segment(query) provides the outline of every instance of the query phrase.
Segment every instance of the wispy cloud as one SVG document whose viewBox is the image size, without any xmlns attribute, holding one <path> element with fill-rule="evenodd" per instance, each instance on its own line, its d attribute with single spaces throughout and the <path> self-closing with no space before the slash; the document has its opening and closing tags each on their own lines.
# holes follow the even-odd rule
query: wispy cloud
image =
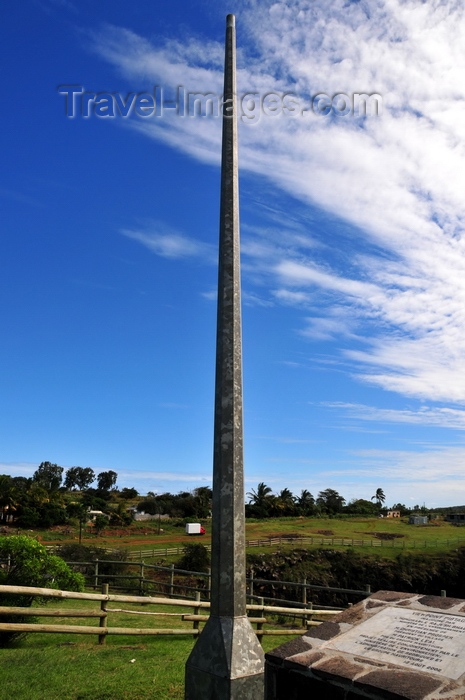
<svg viewBox="0 0 465 700">
<path fill-rule="evenodd" d="M 447 447 L 439 446 L 434 449 L 417 451 L 379 450 L 378 449 L 353 451 L 354 467 L 350 472 L 351 477 L 372 477 L 376 474 L 380 478 L 398 483 L 406 482 L 411 484 L 415 482 L 422 483 L 427 482 L 439 484 L 445 484 L 449 481 L 449 501 L 451 491 L 450 480 L 461 483 L 461 492 L 465 493 L 465 476 L 463 472 L 463 462 L 465 458 L 465 447 Z M 347 477 L 347 471 L 342 472 Z M 338 474 L 336 469 L 333 474 Z"/>
<path fill-rule="evenodd" d="M 4 462 L 0 464 L 0 473 L 2 474 L 18 476 L 31 477 L 38 467 L 40 463 L 18 462 Z"/>
<path fill-rule="evenodd" d="M 274 299 L 283 303 L 305 303 L 309 295 L 318 295 L 319 312 L 310 324 L 318 341 L 336 337 L 332 308 L 346 309 L 349 326 L 339 328 L 340 333 L 357 332 L 358 339 L 371 338 L 363 347 L 343 351 L 360 380 L 404 395 L 465 403 L 465 254 L 463 184 L 465 180 L 465 86 L 462 77 L 465 66 L 465 7 L 458 1 L 425 3 L 421 0 L 368 0 L 362 3 L 293 0 L 243 3 L 238 26 L 240 48 L 238 79 L 240 92 L 293 92 L 303 99 L 319 93 L 377 93 L 383 96 L 383 115 L 373 118 L 300 116 L 293 118 L 263 116 L 254 123 L 241 123 L 241 168 L 264 177 L 296 199 L 337 216 L 352 226 L 350 236 L 329 242 L 336 254 L 329 259 L 323 248 L 309 248 L 290 226 L 282 228 L 280 241 L 266 242 L 258 234 L 245 248 L 247 255 L 264 262 L 271 288 L 280 287 Z M 128 79 L 173 86 L 184 85 L 189 90 L 222 94 L 222 47 L 218 42 L 168 41 L 160 47 L 125 29 L 109 27 L 94 37 L 94 48 Z M 132 124 L 151 138 L 160 139 L 204 162 L 219 162 L 220 119 L 175 117 Z M 135 232 L 128 233 L 161 256 L 178 257 L 196 254 L 196 245 L 177 235 Z M 340 243 L 349 253 L 336 255 Z M 310 237 L 325 240 L 317 231 Z"/>
<path fill-rule="evenodd" d="M 362 404 L 338 402 L 327 402 L 324 405 L 330 408 L 343 411 L 346 415 L 360 420 L 384 423 L 403 423 L 465 430 L 465 410 L 446 407 L 430 406 L 422 406 L 416 410 L 412 409 L 393 409 L 379 408 Z"/>
<path fill-rule="evenodd" d="M 122 229 L 121 233 L 125 236 L 137 241 L 154 253 L 162 257 L 174 259 L 194 257 L 203 257 L 210 263 L 215 249 L 210 245 L 184 235 L 172 229 L 161 223 L 155 222 L 149 226 L 141 230 L 133 229 Z"/>
<path fill-rule="evenodd" d="M 294 291 L 287 289 L 278 289 L 273 291 L 273 295 L 282 303 L 292 306 L 304 306 L 308 304 L 311 300 L 311 295 L 305 292 L 301 291 Z"/>
</svg>

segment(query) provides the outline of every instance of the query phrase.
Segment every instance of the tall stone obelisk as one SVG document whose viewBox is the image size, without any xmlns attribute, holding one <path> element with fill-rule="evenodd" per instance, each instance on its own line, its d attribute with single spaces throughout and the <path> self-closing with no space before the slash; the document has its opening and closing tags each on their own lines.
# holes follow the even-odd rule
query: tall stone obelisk
<svg viewBox="0 0 465 700">
<path fill-rule="evenodd" d="M 228 15 L 226 21 L 226 34 L 223 111 L 218 299 L 213 478 L 212 533 L 212 576 L 210 617 L 201 633 L 187 662 L 185 696 L 186 700 L 262 700 L 264 691 L 263 682 L 264 661 L 261 647 L 246 614 L 245 522 L 243 461 L 242 371 L 239 214 L 238 185 L 238 149 L 237 128 L 235 15 Z"/>
</svg>

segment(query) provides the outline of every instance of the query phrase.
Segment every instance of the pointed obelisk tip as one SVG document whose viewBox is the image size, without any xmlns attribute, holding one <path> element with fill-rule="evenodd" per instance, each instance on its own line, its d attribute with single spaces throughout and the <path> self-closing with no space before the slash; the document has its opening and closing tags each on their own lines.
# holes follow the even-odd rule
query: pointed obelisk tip
<svg viewBox="0 0 465 700">
<path fill-rule="evenodd" d="M 229 27 L 235 27 L 235 15 L 231 14 L 228 14 L 226 18 L 226 26 Z"/>
</svg>

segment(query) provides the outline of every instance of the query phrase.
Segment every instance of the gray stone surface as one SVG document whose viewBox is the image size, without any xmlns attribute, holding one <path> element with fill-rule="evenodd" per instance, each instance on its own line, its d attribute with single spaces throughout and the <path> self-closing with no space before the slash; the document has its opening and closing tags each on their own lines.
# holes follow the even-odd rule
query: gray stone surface
<svg viewBox="0 0 465 700">
<path fill-rule="evenodd" d="M 452 679 L 458 679 L 464 671 L 465 649 L 465 617 L 432 612 L 426 612 L 403 608 L 386 607 L 376 615 L 326 644 L 326 648 L 343 651 L 376 660 L 408 667 L 417 670 L 430 671 Z"/>
<path fill-rule="evenodd" d="M 252 629 L 254 639 L 252 645 L 250 636 L 251 626 L 247 617 L 232 617 L 222 618 L 211 615 L 189 658 L 189 669 L 186 678 L 185 700 L 218 700 L 225 698 L 251 700 L 262 700 L 264 684 L 263 677 L 263 652 Z"/>
<path fill-rule="evenodd" d="M 211 614 L 186 664 L 186 684 L 185 697 L 189 700 L 225 700 L 230 697 L 239 700 L 258 700 L 263 697 L 263 652 L 246 614 L 245 521 L 244 505 L 241 318 L 237 124 L 235 24 L 234 15 L 228 15 L 226 23 L 226 38 L 221 185 L 216 374 L 213 476 L 211 582 Z"/>
<path fill-rule="evenodd" d="M 298 700 L 309 696 L 314 700 L 356 700 L 360 698 L 375 700 L 465 700 L 465 600 L 401 593 L 390 591 L 380 591 L 337 616 L 332 621 L 313 628 L 291 645 L 285 645 L 266 654 L 266 700 Z"/>
</svg>

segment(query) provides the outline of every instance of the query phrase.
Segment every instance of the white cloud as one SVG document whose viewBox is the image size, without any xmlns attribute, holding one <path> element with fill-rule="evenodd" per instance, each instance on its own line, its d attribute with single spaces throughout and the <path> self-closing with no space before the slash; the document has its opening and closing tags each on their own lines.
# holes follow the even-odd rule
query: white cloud
<svg viewBox="0 0 465 700">
<path fill-rule="evenodd" d="M 273 295 L 282 303 L 294 306 L 300 306 L 305 305 L 309 303 L 311 299 L 311 295 L 301 291 L 294 291 L 286 289 L 279 289 L 274 291 L 273 290 Z"/>
<path fill-rule="evenodd" d="M 39 463 L 20 462 L 4 462 L 0 464 L 0 473 L 2 474 L 27 477 L 27 478 L 32 477 L 33 473 L 38 469 Z"/>
<path fill-rule="evenodd" d="M 353 451 L 354 468 L 348 471 L 352 477 L 375 477 L 396 483 L 419 484 L 418 492 L 423 492 L 422 485 L 426 483 L 441 485 L 448 485 L 449 497 L 455 497 L 450 481 L 461 485 L 461 492 L 465 493 L 465 476 L 463 472 L 463 466 L 465 458 L 465 447 L 438 447 L 434 449 L 419 451 L 404 451 L 377 449 Z M 346 469 L 344 473 L 346 478 L 348 473 Z M 337 475 L 337 470 L 332 473 Z"/>
<path fill-rule="evenodd" d="M 421 406 L 418 410 L 408 409 L 393 409 L 379 408 L 355 403 L 333 402 L 327 402 L 324 405 L 330 408 L 342 410 L 350 416 L 358 419 L 367 421 L 403 423 L 465 430 L 465 410 L 457 409 L 448 407 L 428 406 Z"/>
<path fill-rule="evenodd" d="M 121 233 L 127 237 L 139 242 L 154 253 L 162 257 L 175 259 L 180 258 L 197 257 L 202 256 L 209 260 L 213 253 L 213 247 L 205 243 L 188 237 L 178 232 L 168 228 L 163 224 L 154 222 L 151 226 L 143 230 L 122 229 Z"/>
<path fill-rule="evenodd" d="M 382 116 L 365 118 L 305 115 L 291 117 L 262 115 L 252 123 L 240 121 L 240 168 L 264 177 L 295 198 L 332 213 L 351 224 L 351 259 L 336 263 L 328 251 L 339 243 L 326 240 L 321 248 L 299 242 L 292 221 L 281 232 L 281 240 L 266 240 L 258 234 L 245 245 L 247 255 L 263 263 L 263 268 L 282 303 L 305 303 L 308 294 L 319 294 L 319 317 L 312 321 L 318 339 L 335 338 L 334 309 L 347 309 L 349 327 L 339 326 L 344 334 L 357 327 L 357 336 L 373 338 L 364 347 L 344 351 L 361 380 L 408 396 L 465 402 L 465 211 L 463 193 L 465 181 L 465 48 L 465 6 L 457 0 L 425 3 L 421 0 L 368 0 L 356 3 L 296 0 L 243 3 L 237 27 L 240 50 L 238 75 L 239 93 L 294 92 L 302 103 L 317 93 L 379 93 L 383 99 Z M 197 39 L 184 42 L 170 41 L 159 47 L 132 32 L 107 27 L 94 42 L 97 51 L 135 84 L 141 80 L 169 86 L 184 85 L 188 91 L 222 93 L 222 45 Z M 162 140 L 204 162 L 219 163 L 220 120 L 173 116 L 157 120 L 133 121 L 132 125 L 151 137 Z M 128 232 L 158 254 L 173 257 L 197 254 L 196 244 L 177 234 Z"/>
<path fill-rule="evenodd" d="M 301 334 L 314 340 L 327 340 L 344 335 L 348 336 L 352 334 L 350 324 L 348 320 L 340 317 L 335 316 L 334 318 L 326 317 L 317 317 L 307 318 L 307 327 L 301 331 Z"/>
</svg>

